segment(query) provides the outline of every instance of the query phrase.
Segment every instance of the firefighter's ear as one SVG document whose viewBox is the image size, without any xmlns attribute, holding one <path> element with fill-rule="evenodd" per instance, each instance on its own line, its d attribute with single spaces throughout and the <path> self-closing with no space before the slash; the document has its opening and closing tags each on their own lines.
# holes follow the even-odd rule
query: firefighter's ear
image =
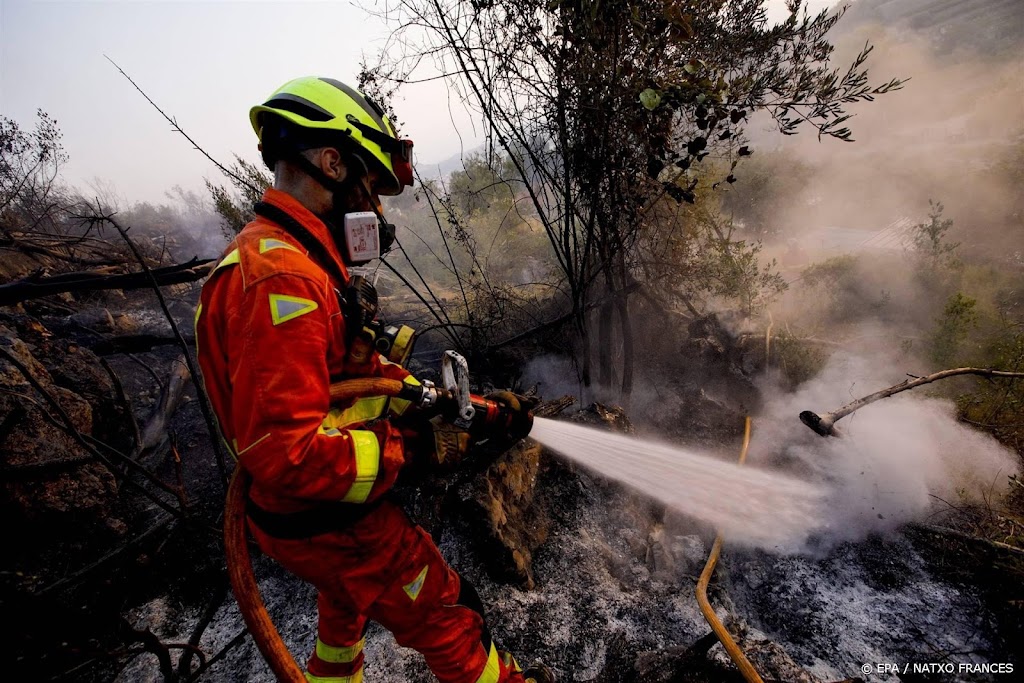
<svg viewBox="0 0 1024 683">
<path fill-rule="evenodd" d="M 347 174 L 347 170 L 341 153 L 336 149 L 332 147 L 324 147 L 319 150 L 317 164 L 322 172 L 330 179 L 340 182 L 344 180 Z"/>
</svg>

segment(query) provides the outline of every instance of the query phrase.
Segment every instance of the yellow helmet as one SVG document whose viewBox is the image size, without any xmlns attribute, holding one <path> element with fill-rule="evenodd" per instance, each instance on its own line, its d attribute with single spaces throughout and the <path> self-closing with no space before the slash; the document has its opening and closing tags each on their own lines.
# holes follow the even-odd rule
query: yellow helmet
<svg viewBox="0 0 1024 683">
<path fill-rule="evenodd" d="M 376 190 L 381 195 L 398 195 L 405 187 L 413 185 L 411 161 L 412 140 L 398 138 L 396 129 L 380 107 L 357 89 L 330 78 L 303 77 L 288 82 L 271 95 L 265 103 L 251 108 L 250 121 L 261 142 L 261 150 L 265 142 L 263 134 L 269 113 L 327 141 L 333 141 L 358 154 L 365 163 L 376 170 L 379 178 Z"/>
</svg>

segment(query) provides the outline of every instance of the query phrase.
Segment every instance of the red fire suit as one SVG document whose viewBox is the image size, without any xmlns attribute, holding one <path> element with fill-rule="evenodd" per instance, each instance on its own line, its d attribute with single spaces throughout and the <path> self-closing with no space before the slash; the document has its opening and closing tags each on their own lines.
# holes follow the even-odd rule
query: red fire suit
<svg viewBox="0 0 1024 683">
<path fill-rule="evenodd" d="M 416 383 L 407 371 L 378 357 L 356 368 L 346 361 L 344 319 L 337 294 L 347 283 L 333 281 L 295 237 L 281 227 L 259 216 L 237 236 L 203 288 L 196 316 L 196 336 L 203 379 L 227 445 L 252 478 L 249 514 L 250 530 L 265 553 L 318 589 L 319 631 L 307 668 L 310 682 L 361 683 L 363 638 L 368 618 L 391 630 L 399 644 L 420 650 L 433 673 L 444 683 L 500 683 L 524 680 L 514 659 L 492 644 L 477 592 L 446 564 L 429 536 L 383 495 L 392 486 L 406 458 L 402 437 L 382 413 L 404 411 L 403 401 L 370 398 L 348 406 L 329 406 L 328 384 L 350 377 L 383 376 Z M 288 194 L 269 188 L 262 201 L 285 211 L 321 243 L 347 280 L 347 271 L 324 223 Z"/>
</svg>

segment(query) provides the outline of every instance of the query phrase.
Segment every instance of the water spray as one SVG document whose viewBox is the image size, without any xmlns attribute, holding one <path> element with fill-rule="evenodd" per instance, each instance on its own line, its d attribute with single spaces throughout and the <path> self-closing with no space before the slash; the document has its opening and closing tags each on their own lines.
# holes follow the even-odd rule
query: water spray
<svg viewBox="0 0 1024 683">
<path fill-rule="evenodd" d="M 822 525 L 826 492 L 823 488 L 782 473 L 751 467 L 747 467 L 675 445 L 637 438 L 577 424 L 537 417 L 530 435 L 547 448 L 599 475 L 619 482 L 643 495 L 654 498 L 679 511 L 717 527 L 731 540 L 768 548 L 797 546 Z"/>
</svg>

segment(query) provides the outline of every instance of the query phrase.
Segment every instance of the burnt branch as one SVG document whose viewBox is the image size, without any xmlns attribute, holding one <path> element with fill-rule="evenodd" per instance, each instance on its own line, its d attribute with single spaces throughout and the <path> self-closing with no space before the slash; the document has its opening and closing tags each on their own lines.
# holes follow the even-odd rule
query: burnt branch
<svg viewBox="0 0 1024 683">
<path fill-rule="evenodd" d="M 91 224 L 108 223 L 115 228 L 133 254 L 149 280 L 163 313 L 169 324 L 182 352 L 185 363 L 191 376 L 195 378 L 199 376 L 191 355 L 191 351 L 169 309 L 165 298 L 153 270 L 149 267 L 134 241 L 129 237 L 127 229 L 114 219 L 112 214 L 104 214 L 96 212 L 91 215 L 78 217 L 84 222 Z M 209 436 L 225 490 L 227 486 L 228 471 L 220 442 L 217 437 L 219 429 L 212 412 L 207 395 L 201 386 L 197 383 L 196 388 L 200 406 L 207 425 Z"/>
<path fill-rule="evenodd" d="M 869 404 L 892 395 L 946 378 L 963 375 L 1017 379 L 1024 378 L 1024 372 L 1012 372 L 990 369 L 966 367 L 945 370 L 929 375 L 905 380 L 900 383 L 856 400 L 834 411 L 820 415 L 810 411 L 802 411 L 799 417 L 802 422 L 821 436 L 840 436 L 834 425 L 840 419 Z"/>
<path fill-rule="evenodd" d="M 118 289 L 129 290 L 151 287 L 155 281 L 157 287 L 198 281 L 209 275 L 216 262 L 212 259 L 193 259 L 188 262 L 144 271 L 125 273 L 111 273 L 111 268 L 69 273 L 48 277 L 36 275 L 0 285 L 0 306 L 9 306 L 31 299 L 61 293 Z"/>
</svg>

